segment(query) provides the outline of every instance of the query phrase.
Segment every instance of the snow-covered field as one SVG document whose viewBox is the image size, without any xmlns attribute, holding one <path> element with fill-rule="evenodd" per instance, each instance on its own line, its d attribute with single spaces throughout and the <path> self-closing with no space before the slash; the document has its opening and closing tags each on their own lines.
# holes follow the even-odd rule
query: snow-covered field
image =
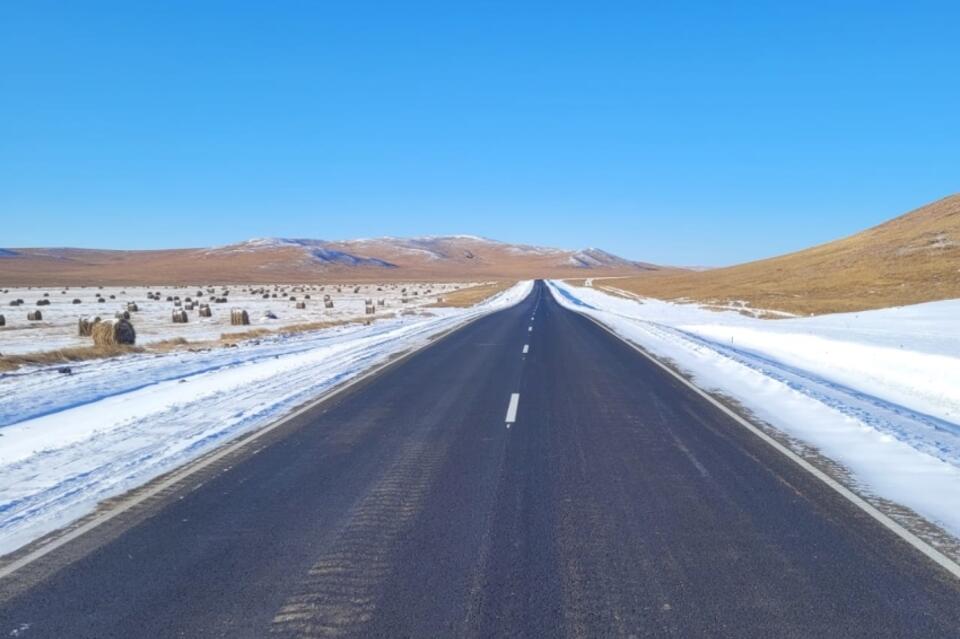
<svg viewBox="0 0 960 639">
<path fill-rule="evenodd" d="M 861 493 L 902 504 L 956 536 L 960 536 L 960 299 L 866 312 L 774 320 L 755 319 L 738 313 L 706 310 L 695 305 L 613 295 L 590 287 L 578 287 L 555 281 L 549 283 L 560 303 L 589 315 L 659 357 L 669 359 L 701 387 L 733 398 L 764 422 L 844 466 Z"/>
<path fill-rule="evenodd" d="M 477 306 L 463 309 L 433 308 L 430 315 L 402 315 L 383 318 L 369 325 L 353 325 L 296 335 L 277 335 L 228 348 L 161 354 L 139 354 L 72 365 L 72 375 L 58 374 L 56 367 L 28 369 L 0 376 L 0 555 L 91 512 L 99 502 L 144 483 L 240 435 L 266 425 L 293 408 L 397 354 L 424 344 L 434 335 L 480 315 L 515 304 L 530 292 L 532 284 L 525 281 Z"/>
<path fill-rule="evenodd" d="M 366 299 L 383 300 L 383 306 L 376 306 L 376 315 L 393 314 L 431 304 L 452 291 L 470 285 L 457 283 L 391 283 L 376 284 L 239 286 L 235 285 L 199 286 L 29 288 L 0 289 L 0 314 L 5 316 L 6 326 L 0 328 L 0 353 L 12 354 L 90 345 L 90 337 L 78 337 L 77 322 L 82 317 L 114 318 L 115 313 L 125 310 L 129 301 L 135 303 L 139 310 L 130 314 L 137 333 L 137 344 L 144 344 L 177 338 L 198 341 L 218 339 L 221 334 L 245 331 L 255 328 L 282 328 L 293 324 L 347 320 L 364 316 Z M 184 324 L 172 323 L 172 312 L 188 303 L 188 299 L 193 302 L 209 304 L 213 317 L 201 318 L 196 309 L 188 311 L 189 321 Z M 233 307 L 247 310 L 251 322 L 250 326 L 230 326 L 230 312 Z M 42 321 L 27 321 L 27 313 L 37 310 L 42 314 Z M 330 295 L 334 308 L 324 308 L 324 295 Z M 159 300 L 148 299 L 147 292 L 159 293 Z M 167 298 L 179 297 L 179 308 Z M 17 299 L 23 300 L 22 306 L 10 306 Z M 296 309 L 297 302 L 305 303 L 306 309 Z M 42 300 L 48 300 L 50 305 L 36 306 Z M 268 310 L 276 319 L 267 319 Z M 223 303 L 214 300 L 227 298 Z"/>
</svg>

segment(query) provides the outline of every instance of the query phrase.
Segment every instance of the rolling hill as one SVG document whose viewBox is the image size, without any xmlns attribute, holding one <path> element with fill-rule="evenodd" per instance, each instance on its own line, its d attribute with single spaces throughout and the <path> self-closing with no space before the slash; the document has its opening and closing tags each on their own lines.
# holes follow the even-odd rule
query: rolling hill
<svg viewBox="0 0 960 639">
<path fill-rule="evenodd" d="M 653 265 L 626 260 L 597 249 L 574 251 L 507 243 L 471 236 L 441 236 L 413 238 L 383 238 L 340 241 L 275 238 L 256 239 L 222 247 L 139 251 L 129 251 L 59 248 L 0 249 L 0 286 L 49 285 L 118 285 L 226 282 L 248 283 L 398 280 L 447 280 L 509 279 L 634 274 L 661 268 Z"/>
<path fill-rule="evenodd" d="M 802 314 L 856 311 L 960 297 L 960 194 L 955 194 L 852 236 L 790 254 L 729 267 L 704 271 L 663 270 L 615 280 L 607 284 L 641 295 L 675 300 L 682 299 L 725 306 L 745 302 L 753 307 Z"/>
</svg>

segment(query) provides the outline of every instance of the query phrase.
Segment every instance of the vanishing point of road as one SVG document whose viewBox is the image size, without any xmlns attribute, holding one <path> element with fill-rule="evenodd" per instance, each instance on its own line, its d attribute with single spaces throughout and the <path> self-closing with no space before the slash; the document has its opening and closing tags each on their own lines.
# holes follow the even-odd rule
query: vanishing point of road
<svg viewBox="0 0 960 639">
<path fill-rule="evenodd" d="M 0 580 L 0 636 L 112 638 L 212 637 L 960 637 L 960 583 L 885 528 L 629 346 L 579 314 L 563 309 L 539 281 L 528 298 L 514 307 L 481 318 L 308 411 L 142 504 Z"/>
</svg>

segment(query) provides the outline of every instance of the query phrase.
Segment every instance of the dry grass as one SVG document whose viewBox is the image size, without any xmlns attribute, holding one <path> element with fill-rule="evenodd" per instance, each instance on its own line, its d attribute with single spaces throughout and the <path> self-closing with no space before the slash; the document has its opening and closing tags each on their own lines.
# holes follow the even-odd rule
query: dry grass
<svg viewBox="0 0 960 639">
<path fill-rule="evenodd" d="M 369 322 L 377 317 L 366 317 L 359 318 L 312 322 L 288 325 L 278 329 L 258 328 L 240 332 L 222 333 L 219 340 L 222 343 L 231 344 L 253 339 L 261 338 L 270 335 L 292 335 L 340 326 Z"/>
<path fill-rule="evenodd" d="M 805 315 L 866 310 L 960 297 L 960 195 L 954 195 L 852 236 L 792 254 L 731 267 L 700 272 L 684 271 L 658 271 L 632 277 L 594 280 L 594 286 L 610 285 L 641 295 L 673 300 L 689 300 L 716 306 L 744 300 L 753 308 L 776 310 Z"/>
<path fill-rule="evenodd" d="M 76 362 L 115 357 L 128 354 L 144 352 L 143 348 L 131 346 L 114 345 L 112 346 L 94 346 L 67 348 L 54 351 L 39 352 L 8 355 L 0 357 L 0 372 L 9 372 L 26 365 L 47 365 Z"/>
<path fill-rule="evenodd" d="M 436 302 L 426 307 L 449 307 L 460 308 L 469 307 L 478 304 L 503 291 L 513 286 L 516 282 L 507 280 L 509 281 L 502 281 L 490 282 L 479 284 L 444 294 L 442 302 Z"/>
</svg>

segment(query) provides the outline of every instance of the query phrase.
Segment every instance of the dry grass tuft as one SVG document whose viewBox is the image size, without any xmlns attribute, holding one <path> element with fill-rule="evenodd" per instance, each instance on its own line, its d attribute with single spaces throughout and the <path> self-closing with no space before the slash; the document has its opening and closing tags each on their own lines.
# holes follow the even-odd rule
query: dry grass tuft
<svg viewBox="0 0 960 639">
<path fill-rule="evenodd" d="M 0 371 L 5 372 L 13 371 L 22 366 L 35 365 L 46 365 L 84 361 L 115 357 L 135 353 L 145 352 L 143 348 L 121 345 L 95 346 L 68 348 L 52 351 L 8 355 L 0 357 Z"/>
<path fill-rule="evenodd" d="M 450 292 L 444 293 L 442 301 L 435 302 L 426 307 L 449 307 L 460 308 L 472 306 L 482 302 L 499 293 L 513 286 L 516 282 L 512 281 L 498 281 L 482 283 Z"/>
</svg>

